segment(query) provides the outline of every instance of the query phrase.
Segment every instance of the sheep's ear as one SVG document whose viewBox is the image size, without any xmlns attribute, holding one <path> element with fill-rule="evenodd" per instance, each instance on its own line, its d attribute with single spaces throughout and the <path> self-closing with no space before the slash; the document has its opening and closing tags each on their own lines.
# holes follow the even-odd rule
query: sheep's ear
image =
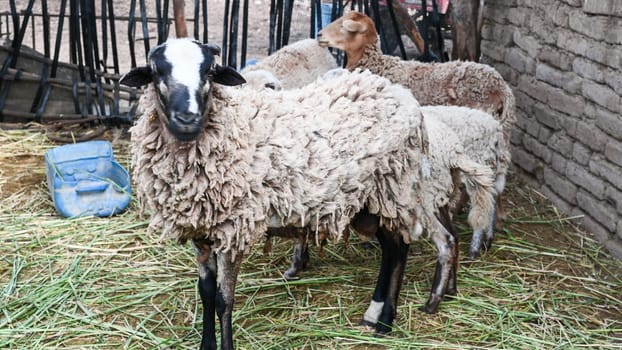
<svg viewBox="0 0 622 350">
<path fill-rule="evenodd" d="M 221 52 L 221 48 L 217 45 L 213 44 L 204 44 L 203 47 L 209 52 L 213 55 L 220 56 Z"/>
<path fill-rule="evenodd" d="M 358 33 L 362 33 L 366 31 L 367 29 L 366 25 L 360 22 L 355 21 L 347 19 L 345 19 L 342 23 L 342 27 L 346 30 L 350 32 Z"/>
<path fill-rule="evenodd" d="M 122 84 L 132 87 L 140 87 L 148 84 L 153 81 L 152 71 L 150 67 L 146 66 L 141 66 L 143 67 L 138 67 L 134 68 L 124 75 L 121 78 L 119 82 Z"/>
<path fill-rule="evenodd" d="M 240 85 L 246 83 L 246 81 L 241 74 L 237 72 L 233 67 L 225 66 L 215 65 L 211 73 L 212 77 L 212 81 L 216 83 L 229 86 L 233 86 Z"/>
</svg>

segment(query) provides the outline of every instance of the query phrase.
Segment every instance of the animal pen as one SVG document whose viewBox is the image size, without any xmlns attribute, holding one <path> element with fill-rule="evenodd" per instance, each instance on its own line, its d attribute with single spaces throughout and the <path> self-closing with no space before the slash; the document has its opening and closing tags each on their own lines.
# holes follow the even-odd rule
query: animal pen
<svg viewBox="0 0 622 350">
<path fill-rule="evenodd" d="M 84 217 L 66 220 L 57 216 L 45 185 L 43 152 L 59 144 L 94 138 L 111 139 L 119 163 L 129 168 L 130 156 L 125 128 L 132 123 L 139 91 L 119 85 L 119 78 L 132 67 L 143 65 L 149 49 L 173 36 L 172 1 L 11 0 L 0 11 L 0 59 L 0 274 L 0 348 L 170 348 L 189 349 L 198 348 L 202 318 L 196 283 L 195 257 L 190 247 L 161 242 L 147 233 L 148 215 L 140 213 L 135 198 L 125 214 L 104 218 Z M 353 238 L 349 245 L 327 245 L 321 252 L 312 248 L 312 265 L 295 281 L 284 281 L 280 272 L 290 259 L 291 242 L 277 240 L 269 255 L 254 247 L 243 264 L 236 293 L 235 322 L 236 346 L 241 349 L 281 349 L 556 348 L 622 348 L 622 264 L 604 254 L 600 245 L 586 235 L 573 218 L 562 214 L 524 178 L 512 173 L 506 192 L 508 219 L 493 248 L 478 260 L 462 264 L 458 273 L 458 295 L 444 302 L 438 314 L 428 315 L 418 311 L 432 282 L 434 248 L 425 239 L 411 246 L 393 334 L 379 338 L 358 326 L 374 284 L 379 256 L 377 244 Z M 322 23 L 322 1 L 265 0 L 221 1 L 196 0 L 185 5 L 191 36 L 201 41 L 218 43 L 222 48 L 221 63 L 239 68 L 296 40 L 313 36 Z M 331 19 L 351 10 L 380 13 L 381 1 L 331 1 Z M 456 219 L 462 242 L 471 239 L 465 214 Z M 401 36 L 397 36 L 396 53 L 405 54 Z M 257 38 L 250 28 L 262 28 L 260 45 Z M 388 12 L 389 18 L 397 22 L 396 13 Z M 380 31 L 385 43 L 390 32 Z"/>
<path fill-rule="evenodd" d="M 120 74 L 143 63 L 150 48 L 165 41 L 169 36 L 173 19 L 170 0 L 159 0 L 149 3 L 133 0 L 122 3 L 111 0 L 62 1 L 34 0 L 20 1 L 10 0 L 9 8 L 0 12 L 0 36 L 4 41 L 0 47 L 2 66 L 0 73 L 0 122 L 17 121 L 28 122 L 61 121 L 65 124 L 97 120 L 109 124 L 130 123 L 134 111 L 131 106 L 136 97 L 136 91 L 118 84 Z M 268 11 L 263 11 L 268 18 L 263 39 L 251 34 L 250 39 L 266 41 L 265 50 L 260 55 L 269 54 L 289 43 L 292 35 L 296 38 L 313 37 L 323 23 L 340 16 L 346 8 L 372 14 L 384 43 L 391 42 L 392 48 L 383 47 L 386 51 L 398 48 L 405 59 L 406 53 L 401 36 L 393 34 L 400 29 L 394 8 L 401 8 L 396 0 L 395 6 L 387 6 L 386 2 L 363 0 L 346 2 L 342 0 L 301 2 L 274 0 L 257 6 L 269 6 Z M 249 36 L 249 11 L 254 11 L 248 1 L 226 1 L 222 4 L 208 4 L 207 0 L 195 0 L 187 5 L 191 36 L 198 40 L 218 43 L 222 49 L 222 64 L 242 68 L 247 64 Z M 216 11 L 214 7 L 222 11 L 221 28 L 216 28 L 217 38 L 209 29 L 211 25 L 208 13 L 213 17 Z M 430 0 L 430 16 L 437 13 L 436 0 Z M 294 18 L 296 25 L 292 28 L 292 20 L 294 16 L 307 18 Z M 307 21 L 307 28 L 303 28 L 302 21 Z"/>
</svg>

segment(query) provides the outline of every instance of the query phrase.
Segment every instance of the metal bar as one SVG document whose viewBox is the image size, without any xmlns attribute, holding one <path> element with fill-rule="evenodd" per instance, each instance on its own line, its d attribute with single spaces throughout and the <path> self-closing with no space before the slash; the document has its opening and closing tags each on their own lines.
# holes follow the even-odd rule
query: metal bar
<svg viewBox="0 0 622 350">
<path fill-rule="evenodd" d="M 50 18 L 48 14 L 48 11 L 47 0 L 41 0 L 42 11 L 43 15 L 43 23 L 44 45 L 44 54 L 46 57 L 50 57 Z M 34 22 L 34 16 L 33 18 L 33 24 Z"/>
<path fill-rule="evenodd" d="M 315 4 L 318 0 L 312 0 L 310 8 L 311 12 L 310 17 L 310 28 L 309 37 L 311 38 L 315 38 L 316 28 L 316 8 Z"/>
<path fill-rule="evenodd" d="M 275 50 L 275 38 L 276 14 L 276 0 L 271 0 L 270 4 L 269 23 L 269 40 L 268 55 L 272 54 Z"/>
<path fill-rule="evenodd" d="M 160 0 L 155 0 L 155 4 L 156 10 L 155 9 L 156 14 L 157 24 L 157 36 L 158 44 L 160 43 L 160 39 L 162 36 L 161 30 L 162 14 L 162 1 Z"/>
<path fill-rule="evenodd" d="M 110 27 L 111 45 L 113 52 L 113 60 L 114 70 L 115 74 L 119 74 L 120 68 L 119 70 L 119 65 L 117 45 L 115 23 L 115 18 L 113 4 L 112 0 L 108 0 L 108 17 L 110 21 Z"/>
<path fill-rule="evenodd" d="M 440 62 L 445 62 L 444 53 L 443 54 L 444 48 L 444 40 L 442 35 L 440 15 L 438 9 L 438 5 L 436 0 L 432 0 L 433 14 L 433 22 L 435 26 L 437 36 L 438 48 L 439 52 L 438 53 Z"/>
<path fill-rule="evenodd" d="M 136 67 L 135 46 L 134 47 L 135 33 L 135 14 L 136 0 L 131 0 L 130 5 L 128 23 L 128 40 L 130 53 L 131 63 L 132 68 Z"/>
<path fill-rule="evenodd" d="M 208 42 L 208 15 L 207 17 L 208 11 L 208 5 L 207 0 L 203 0 L 202 2 L 202 6 L 203 12 L 202 11 L 203 19 L 203 42 L 206 43 Z"/>
<path fill-rule="evenodd" d="M 39 85 L 36 92 L 32 102 L 30 111 L 37 114 L 35 120 L 40 123 L 40 117 L 39 113 L 37 113 L 40 109 L 41 102 L 42 98 L 46 91 L 47 81 L 49 74 L 49 65 L 44 63 L 41 74 L 39 78 Z"/>
<path fill-rule="evenodd" d="M 168 39 L 169 29 L 169 20 L 168 16 L 169 12 L 169 0 L 164 0 L 162 12 L 162 16 L 160 26 L 161 24 L 162 30 L 162 34 L 161 38 L 158 39 L 158 44 L 162 43 Z"/>
<path fill-rule="evenodd" d="M 322 19 L 321 1 L 320 0 L 316 0 L 315 3 L 316 12 L 316 16 L 315 16 L 317 27 L 316 25 L 315 31 L 319 31 L 323 26 Z M 315 36 L 316 35 L 312 36 L 315 37 Z"/>
<path fill-rule="evenodd" d="M 244 0 L 243 4 L 242 37 L 242 43 L 240 59 L 241 60 L 240 67 L 242 68 L 246 66 L 247 45 L 248 33 L 248 18 L 249 4 L 249 0 Z"/>
<path fill-rule="evenodd" d="M 231 67 L 237 68 L 237 48 L 238 32 L 239 10 L 239 0 L 233 0 L 231 4 L 231 12 L 229 40 L 229 48 L 228 65 Z"/>
<path fill-rule="evenodd" d="M 228 20 L 229 14 L 230 2 L 229 0 L 225 0 L 224 15 L 223 24 L 223 28 L 222 51 L 221 50 L 222 57 L 222 64 L 225 65 L 227 64 L 227 60 L 228 56 L 227 57 L 228 29 Z"/>
<path fill-rule="evenodd" d="M 34 0 L 30 0 L 27 7 L 23 22 L 18 32 L 18 36 L 14 38 L 12 47 L 13 51 L 12 54 L 9 54 L 4 63 L 0 72 L 0 88 L 3 90 L 0 94 L 0 121 L 3 121 L 3 116 L 2 111 L 5 105 L 11 85 L 11 82 L 6 82 L 2 83 L 4 75 L 5 75 L 9 68 L 15 68 L 20 51 L 21 46 L 32 10 Z M 11 0 L 11 9 L 15 11 L 15 4 L 14 0 Z"/>
<path fill-rule="evenodd" d="M 194 19 L 193 23 L 194 35 L 195 40 L 199 40 L 199 12 L 200 0 L 194 0 Z"/>
<path fill-rule="evenodd" d="M 15 0 L 11 0 L 9 1 L 10 9 L 10 14 L 12 18 L 13 26 L 13 33 L 19 33 L 20 27 L 20 18 L 17 12 L 16 7 Z"/>
<path fill-rule="evenodd" d="M 106 71 L 108 63 L 107 64 L 108 58 L 108 48 L 107 17 L 107 4 L 106 0 L 101 0 L 101 6 L 102 16 L 101 25 L 102 47 L 102 56 L 103 70 Z"/>
<path fill-rule="evenodd" d="M 36 50 L 35 33 L 36 33 L 35 29 L 35 17 L 33 17 L 31 23 L 31 31 L 32 47 L 35 51 Z"/>
<path fill-rule="evenodd" d="M 373 13 L 373 19 L 377 30 L 380 36 L 381 40 L 381 50 L 385 53 L 387 53 L 386 41 L 386 36 L 382 27 L 382 24 L 380 18 L 380 10 L 378 0 L 371 0 L 371 2 Z"/>
<path fill-rule="evenodd" d="M 293 10 L 294 0 L 285 0 L 284 19 L 283 33 L 282 44 L 284 46 L 288 45 L 290 33 L 291 25 L 292 14 Z"/>
<path fill-rule="evenodd" d="M 276 46 L 277 50 L 281 48 L 282 46 L 282 39 L 283 17 L 283 0 L 277 0 L 277 4 L 276 8 L 277 12 L 276 41 Z"/>
<path fill-rule="evenodd" d="M 92 0 L 81 0 L 80 7 L 81 5 L 81 16 L 83 41 L 84 57 L 85 66 L 89 68 L 89 76 L 91 80 L 95 80 L 95 76 L 93 72 L 95 65 L 94 49 L 93 47 L 96 37 L 91 30 L 91 17 L 93 13 L 93 10 L 91 6 Z M 86 102 L 90 104 L 90 100 Z"/>
<path fill-rule="evenodd" d="M 387 5 L 393 26 L 393 28 L 400 50 L 403 59 L 405 60 L 407 59 L 405 50 L 404 45 L 401 38 L 401 35 L 399 27 L 393 6 L 393 0 L 387 0 Z"/>
<path fill-rule="evenodd" d="M 150 50 L 149 35 L 149 33 L 148 24 L 146 18 L 147 17 L 146 12 L 146 7 L 145 0 L 140 0 L 139 5 L 140 3 L 140 10 L 142 22 L 143 39 L 145 51 L 145 58 Z"/>
<path fill-rule="evenodd" d="M 62 37 L 63 28 L 64 24 L 65 13 L 67 2 L 67 0 L 61 0 L 60 9 L 61 16 L 59 18 L 58 29 L 56 37 L 55 46 L 54 56 L 52 64 L 51 77 L 56 77 L 59 60 L 60 49 Z"/>
</svg>

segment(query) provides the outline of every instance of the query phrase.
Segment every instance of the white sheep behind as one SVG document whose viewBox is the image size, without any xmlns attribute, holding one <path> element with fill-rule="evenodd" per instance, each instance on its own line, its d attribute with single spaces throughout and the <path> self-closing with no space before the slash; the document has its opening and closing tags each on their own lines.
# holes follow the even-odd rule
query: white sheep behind
<svg viewBox="0 0 622 350">
<path fill-rule="evenodd" d="M 494 173 L 496 196 L 496 201 L 500 200 L 501 194 L 504 190 L 508 168 L 511 163 L 511 156 L 509 146 L 503 135 L 503 129 L 500 123 L 489 114 L 482 111 L 464 107 L 454 106 L 425 106 L 421 108 L 426 120 L 434 119 L 442 122 L 452 130 L 458 137 L 464 149 L 464 153 L 474 160 L 482 164 L 488 165 Z M 470 258 L 475 259 L 480 253 L 483 243 L 485 250 L 489 247 L 494 237 L 495 216 L 492 216 L 486 231 L 474 230 L 470 248 Z"/>
<path fill-rule="evenodd" d="M 290 89 L 302 87 L 316 80 L 317 77 L 332 69 L 337 68 L 337 64 L 334 58 L 326 48 L 321 47 L 315 39 L 304 39 L 285 46 L 266 57 L 261 59 L 254 65 L 244 67 L 241 71 L 242 74 L 250 85 L 262 86 L 261 81 L 266 77 L 261 75 L 254 75 L 250 72 L 261 70 L 269 72 L 280 82 L 280 86 L 284 89 Z M 252 81 L 256 79 L 260 81 L 257 83 Z"/>
</svg>

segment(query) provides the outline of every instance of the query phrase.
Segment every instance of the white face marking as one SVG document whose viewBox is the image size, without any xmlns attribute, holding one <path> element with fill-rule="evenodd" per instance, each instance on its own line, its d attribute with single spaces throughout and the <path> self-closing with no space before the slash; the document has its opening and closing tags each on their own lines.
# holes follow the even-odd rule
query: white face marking
<svg viewBox="0 0 622 350">
<path fill-rule="evenodd" d="M 189 106 L 188 111 L 192 113 L 199 113 L 199 107 L 195 98 L 197 90 L 198 91 L 201 79 L 200 72 L 200 67 L 204 60 L 204 56 L 200 46 L 188 39 L 167 40 L 167 47 L 165 51 L 166 60 L 172 64 L 172 77 L 173 81 L 187 87 L 189 96 Z"/>
</svg>

